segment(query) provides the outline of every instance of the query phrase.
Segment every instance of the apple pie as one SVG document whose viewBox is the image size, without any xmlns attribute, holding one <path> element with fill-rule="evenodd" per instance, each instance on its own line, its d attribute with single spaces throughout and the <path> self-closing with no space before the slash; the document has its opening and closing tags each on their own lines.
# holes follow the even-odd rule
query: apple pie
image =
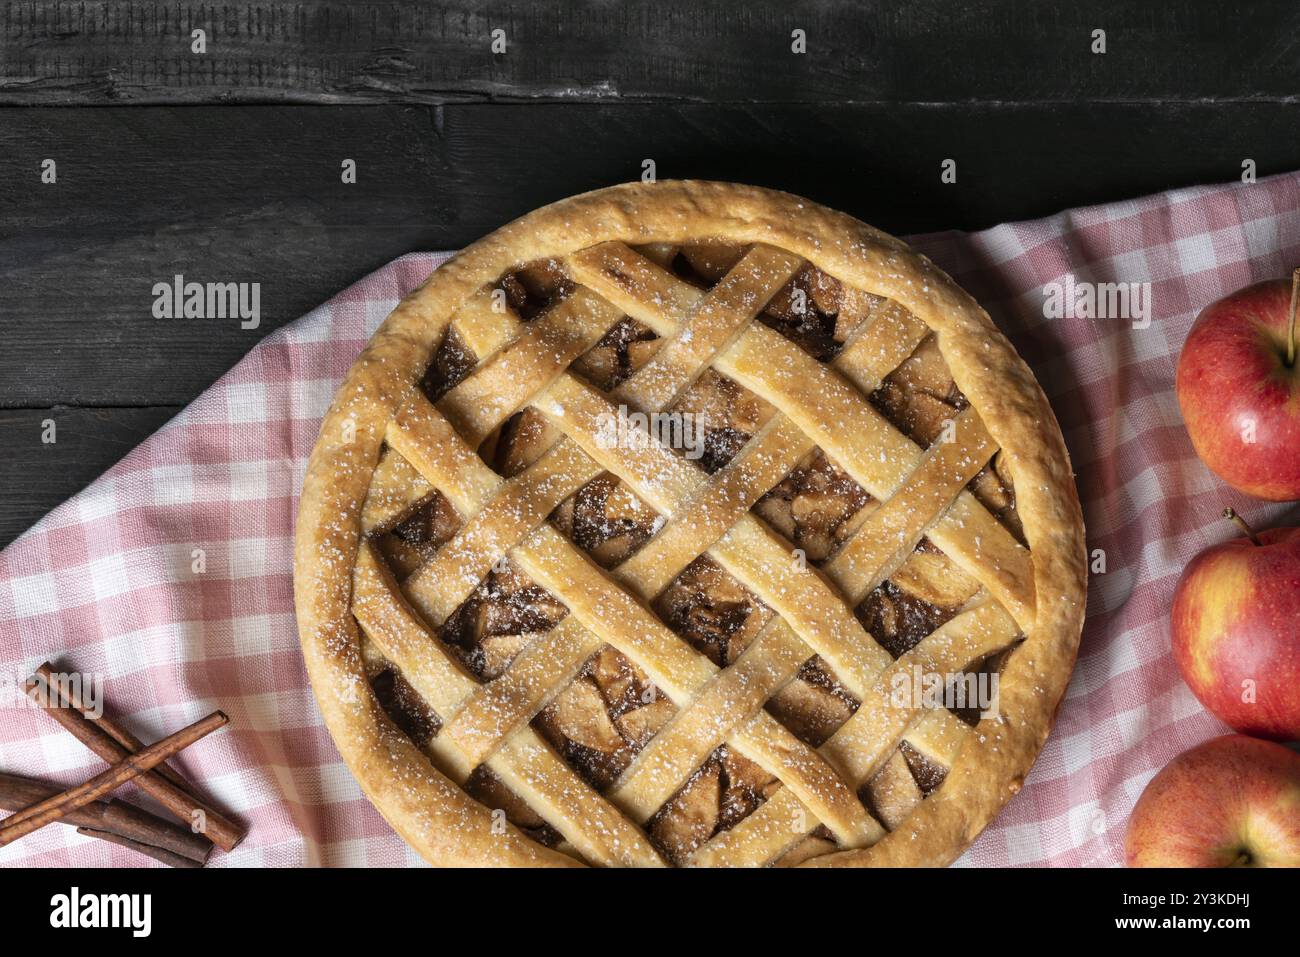
<svg viewBox="0 0 1300 957">
<path fill-rule="evenodd" d="M 308 466 L 298 517 L 294 587 L 303 653 L 327 726 L 349 767 L 383 817 L 429 862 L 446 865 L 939 865 L 955 860 L 1018 789 L 1048 734 L 1075 660 L 1085 602 L 1084 530 L 1067 452 L 1052 411 L 1028 368 L 971 297 L 909 246 L 848 216 L 786 194 L 724 182 L 668 182 L 617 186 L 561 201 L 504 226 L 443 264 L 386 319 L 339 388 Z"/>
</svg>

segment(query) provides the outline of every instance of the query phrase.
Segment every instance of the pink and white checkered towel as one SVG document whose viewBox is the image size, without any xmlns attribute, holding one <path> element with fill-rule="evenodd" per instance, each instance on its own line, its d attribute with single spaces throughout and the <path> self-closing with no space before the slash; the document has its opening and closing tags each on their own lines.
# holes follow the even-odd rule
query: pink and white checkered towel
<svg viewBox="0 0 1300 957">
<path fill-rule="evenodd" d="M 12 689 L 46 658 L 68 670 L 102 676 L 106 701 L 146 740 L 153 740 L 219 707 L 232 724 L 187 750 L 179 762 L 222 808 L 252 825 L 248 839 L 231 854 L 214 854 L 213 866 L 398 865 L 419 862 L 365 799 L 336 752 L 316 707 L 299 654 L 292 600 L 292 539 L 297 490 L 324 411 L 346 371 L 382 318 L 444 257 L 413 253 L 378 271 L 273 335 L 165 427 L 0 555 L 0 770 L 73 783 L 103 766 L 45 714 L 21 704 Z M 1023 789 L 962 860 L 973 865 L 1116 865 L 1129 810 L 1153 773 L 1183 749 L 1226 729 L 1199 706 L 1178 675 L 1169 650 L 1168 606 L 1179 572 L 1196 551 L 1235 534 L 1218 514 L 1231 501 L 1259 527 L 1296 520 L 1285 508 L 1251 501 L 1225 487 L 1196 459 L 1180 418 L 1172 383 L 1179 348 L 1199 308 L 1252 280 L 1284 275 L 1300 261 L 1300 176 L 1299 172 L 1246 185 L 1187 189 L 968 234 L 951 232 L 912 240 L 980 300 L 1034 368 L 1060 419 L 1078 477 L 1091 549 L 1104 549 L 1107 571 L 1093 576 L 1079 661 L 1056 727 Z M 1150 325 L 1128 319 L 1044 318 L 1045 285 L 1067 281 L 1150 283 Z M 139 865 L 142 857 L 53 825 L 0 850 L 0 862 L 9 865 Z M 195 573 L 195 549 L 202 549 L 206 570 Z"/>
</svg>

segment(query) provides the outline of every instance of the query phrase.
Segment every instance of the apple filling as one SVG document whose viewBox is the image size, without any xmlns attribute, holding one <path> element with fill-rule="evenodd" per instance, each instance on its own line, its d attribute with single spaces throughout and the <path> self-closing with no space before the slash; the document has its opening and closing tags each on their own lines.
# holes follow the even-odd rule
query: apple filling
<svg viewBox="0 0 1300 957">
<path fill-rule="evenodd" d="M 589 658 L 576 676 L 533 718 L 533 727 L 592 788 L 608 791 L 677 709 L 627 657 L 608 645 Z M 479 680 L 489 681 L 506 671 L 519 651 L 566 617 L 565 604 L 506 561 L 496 566 L 437 632 L 439 641 Z M 756 502 L 751 511 L 815 566 L 827 561 L 861 528 L 878 504 L 823 449 L 815 448 Z M 723 744 L 646 823 L 647 833 L 669 861 L 683 864 L 698 847 L 758 809 L 781 785 L 766 771 Z M 871 636 L 896 659 L 979 597 L 980 585 L 924 538 L 914 552 L 859 604 L 855 614 Z M 681 639 L 723 669 L 733 663 L 775 613 L 706 554 L 682 570 L 651 603 L 652 611 Z M 658 533 L 665 519 L 607 471 L 590 480 L 556 508 L 547 521 L 604 570 L 617 568 Z M 931 335 L 868 398 L 882 415 L 921 446 L 931 445 L 967 406 Z M 704 439 L 698 465 L 712 473 L 727 464 L 775 413 L 769 404 L 717 371 L 705 371 L 669 410 L 692 416 Z M 842 313 L 844 290 L 835 279 L 807 265 L 767 304 L 759 319 L 823 361 L 833 358 L 853 331 Z M 819 746 L 852 716 L 860 704 L 819 656 L 811 656 L 765 706 L 768 712 L 808 745 Z M 455 535 L 463 520 L 441 494 L 433 491 L 372 536 L 397 579 L 407 577 Z M 943 782 L 944 771 L 904 742 L 859 791 L 866 808 L 887 828 L 894 827 Z M 602 391 L 615 388 L 650 360 L 662 342 L 651 330 L 624 317 L 570 368 Z M 484 461 L 505 478 L 524 472 L 562 437 L 541 414 L 527 408 L 511 417 L 479 447 Z M 574 291 L 560 264 L 550 261 L 526 266 L 500 281 L 510 308 L 525 322 L 532 321 Z M 376 696 L 398 726 L 419 745 L 436 736 L 441 721 L 393 669 L 377 659 L 369 663 Z M 734 246 L 702 243 L 642 250 L 692 284 L 705 288 L 721 279 L 746 250 Z M 546 845 L 560 844 L 559 836 L 489 771 L 480 766 L 467 783 L 468 791 Z M 1017 536 L 1021 534 L 1010 470 L 1000 453 L 968 486 L 974 495 Z M 437 350 L 421 386 L 435 400 L 472 370 L 477 360 L 453 332 Z M 777 862 L 790 865 L 835 848 L 831 834 L 819 827 Z"/>
</svg>

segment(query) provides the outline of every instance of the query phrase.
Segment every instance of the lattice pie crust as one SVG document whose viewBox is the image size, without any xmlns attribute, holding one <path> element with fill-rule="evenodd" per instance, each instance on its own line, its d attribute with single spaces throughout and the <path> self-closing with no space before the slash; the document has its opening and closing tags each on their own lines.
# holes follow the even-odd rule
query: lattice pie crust
<svg viewBox="0 0 1300 957">
<path fill-rule="evenodd" d="M 1019 787 L 1047 735 L 1075 658 L 1084 609 L 1084 530 L 1066 451 L 1053 414 L 1028 369 L 974 301 L 924 257 L 855 219 L 785 194 L 725 183 L 673 182 L 608 188 L 542 208 L 489 235 L 441 267 L 391 314 L 351 370 L 324 421 L 303 488 L 296 539 L 296 599 L 304 656 L 327 724 L 353 774 L 392 826 L 430 862 L 460 865 L 944 864 L 956 858 Z M 897 699 L 900 675 L 998 675 L 996 715 Z M 635 412 L 690 414 L 699 443 L 609 440 L 609 423 Z"/>
</svg>

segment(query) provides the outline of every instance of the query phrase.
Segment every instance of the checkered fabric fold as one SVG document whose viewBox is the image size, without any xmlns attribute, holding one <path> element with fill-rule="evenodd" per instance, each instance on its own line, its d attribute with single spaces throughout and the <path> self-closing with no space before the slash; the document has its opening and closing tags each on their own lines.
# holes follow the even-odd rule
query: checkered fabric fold
<svg viewBox="0 0 1300 957">
<path fill-rule="evenodd" d="M 178 763 L 222 808 L 252 825 L 248 839 L 231 854 L 214 854 L 211 866 L 398 865 L 418 860 L 360 793 L 324 729 L 299 655 L 292 600 L 292 535 L 297 493 L 320 419 L 350 365 L 380 321 L 446 256 L 414 253 L 383 268 L 269 337 L 174 420 L 0 554 L 0 770 L 72 783 L 103 767 L 81 744 L 13 692 L 37 665 L 50 658 L 63 670 L 100 676 L 109 705 L 142 737 L 152 741 L 218 707 L 230 716 L 232 726 L 188 749 Z M 1168 607 L 1180 570 L 1197 551 L 1234 533 L 1218 516 L 1230 501 L 1259 527 L 1297 522 L 1296 509 L 1252 501 L 1224 486 L 1196 459 L 1179 414 L 1173 387 L 1178 350 L 1200 307 L 1252 281 L 1283 275 L 1300 262 L 1300 173 L 1250 184 L 1186 189 L 968 234 L 948 231 L 910 240 L 981 301 L 1035 371 L 1055 409 L 1073 456 L 1091 549 L 1104 552 L 1105 572 L 1093 575 L 1079 662 L 1055 728 L 1024 788 L 961 861 L 973 865 L 1105 866 L 1120 863 L 1127 814 L 1149 778 L 1178 752 L 1226 729 L 1199 706 L 1178 675 L 1169 650 Z M 0 851 L 0 864 L 97 866 L 146 862 L 130 852 L 53 825 Z M 1052 318 L 1044 303 L 1057 291 L 1069 299 L 1086 283 L 1143 283 L 1126 316 Z"/>
</svg>

